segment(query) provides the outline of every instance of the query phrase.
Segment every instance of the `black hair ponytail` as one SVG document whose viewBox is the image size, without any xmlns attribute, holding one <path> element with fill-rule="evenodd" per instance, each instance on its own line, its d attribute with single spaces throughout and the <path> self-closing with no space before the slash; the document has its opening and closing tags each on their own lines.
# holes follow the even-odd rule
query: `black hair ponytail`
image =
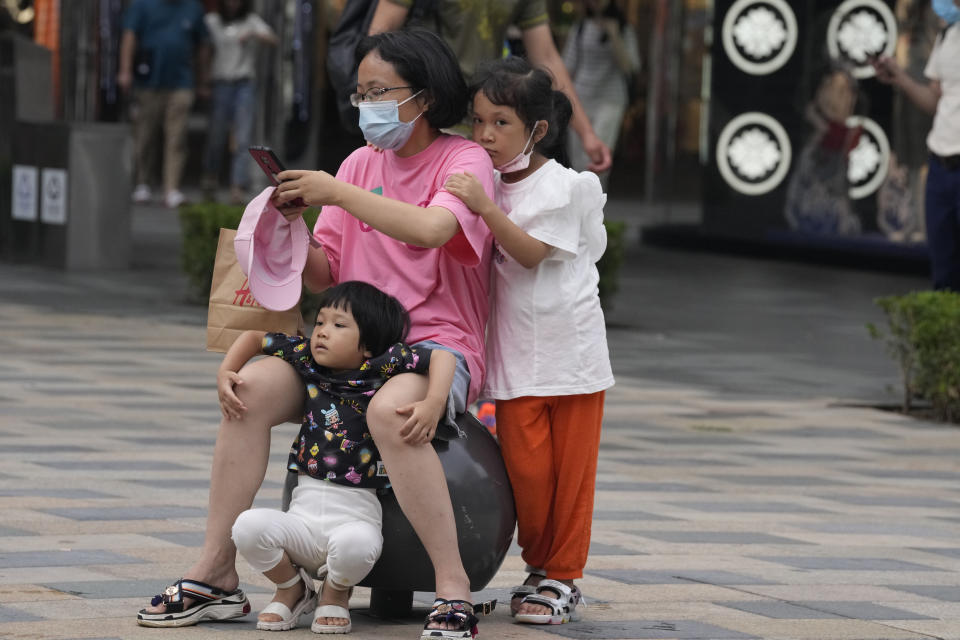
<svg viewBox="0 0 960 640">
<path fill-rule="evenodd" d="M 551 95 L 552 114 L 547 120 L 549 124 L 547 133 L 536 145 L 536 150 L 547 158 L 551 158 L 565 166 L 569 166 L 569 161 L 567 155 L 567 139 L 569 122 L 572 116 L 572 105 L 569 99 L 562 91 L 552 90 Z"/>
</svg>

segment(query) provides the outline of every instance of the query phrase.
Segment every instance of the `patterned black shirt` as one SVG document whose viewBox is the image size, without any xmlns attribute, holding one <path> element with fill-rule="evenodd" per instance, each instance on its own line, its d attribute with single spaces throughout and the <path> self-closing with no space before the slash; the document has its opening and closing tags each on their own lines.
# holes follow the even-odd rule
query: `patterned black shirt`
<svg viewBox="0 0 960 640">
<path fill-rule="evenodd" d="M 385 353 L 365 361 L 358 370 L 335 372 L 314 362 L 308 338 L 269 332 L 263 339 L 262 349 L 265 354 L 280 357 L 291 364 L 306 385 L 307 396 L 301 428 L 290 452 L 287 468 L 335 483 L 356 487 L 380 488 L 389 484 L 383 471 L 379 453 L 369 433 L 365 415 L 371 396 L 392 376 L 406 372 L 428 373 L 431 349 L 412 348 L 401 342 L 391 346 Z"/>
</svg>

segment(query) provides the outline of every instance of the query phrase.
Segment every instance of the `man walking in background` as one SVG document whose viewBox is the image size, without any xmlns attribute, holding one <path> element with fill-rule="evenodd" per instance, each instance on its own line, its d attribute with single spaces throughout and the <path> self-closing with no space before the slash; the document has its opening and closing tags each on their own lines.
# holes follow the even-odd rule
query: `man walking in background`
<svg viewBox="0 0 960 640">
<path fill-rule="evenodd" d="M 132 195 L 135 202 L 146 202 L 152 199 L 150 180 L 159 150 L 156 144 L 158 130 L 163 129 L 163 164 L 162 179 L 165 205 L 170 208 L 177 208 L 185 199 L 179 187 L 186 159 L 186 135 L 187 121 L 196 93 L 203 99 L 208 91 L 207 71 L 210 54 L 203 6 L 196 0 L 132 0 L 124 15 L 118 78 L 118 83 L 125 92 L 133 88 L 136 107 L 134 118 L 135 164 L 136 186 Z"/>
</svg>

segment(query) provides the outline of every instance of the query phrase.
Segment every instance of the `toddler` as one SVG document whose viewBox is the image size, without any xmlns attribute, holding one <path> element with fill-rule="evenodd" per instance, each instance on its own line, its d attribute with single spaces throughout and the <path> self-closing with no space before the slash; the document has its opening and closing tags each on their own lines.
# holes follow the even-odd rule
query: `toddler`
<svg viewBox="0 0 960 640">
<path fill-rule="evenodd" d="M 372 395 L 391 376 L 407 372 L 430 373 L 426 399 L 397 409 L 408 417 L 401 432 L 429 440 L 446 409 L 456 358 L 448 351 L 412 348 L 403 343 L 409 324 L 407 313 L 399 301 L 365 282 L 347 281 L 323 292 L 311 338 L 253 331 L 243 332 L 227 353 L 218 373 L 218 390 L 222 412 L 230 420 L 247 410 L 233 390 L 243 382 L 238 369 L 260 352 L 289 361 L 305 384 L 306 397 L 302 426 L 290 452 L 288 468 L 299 475 L 288 512 L 258 508 L 240 513 L 231 532 L 239 553 L 278 587 L 273 600 L 258 616 L 258 630 L 289 630 L 319 600 L 311 627 L 315 633 L 348 633 L 351 627 L 348 605 L 350 589 L 370 571 L 382 551 L 382 512 L 375 490 L 388 484 L 379 455 L 366 426 L 365 411 Z M 313 574 L 324 580 L 320 593 L 313 592 Z"/>
</svg>

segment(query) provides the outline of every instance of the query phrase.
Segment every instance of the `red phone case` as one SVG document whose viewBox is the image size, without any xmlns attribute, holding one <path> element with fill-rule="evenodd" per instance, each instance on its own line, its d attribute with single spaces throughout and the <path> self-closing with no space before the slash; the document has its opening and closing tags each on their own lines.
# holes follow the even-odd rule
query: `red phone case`
<svg viewBox="0 0 960 640">
<path fill-rule="evenodd" d="M 285 170 L 284 166 L 271 148 L 263 146 L 252 146 L 247 149 L 267 176 L 273 186 L 278 186 L 281 181 L 277 178 L 277 174 Z M 286 206 L 307 207 L 306 203 L 300 198 L 288 202 Z"/>
<path fill-rule="evenodd" d="M 285 170 L 285 168 L 279 160 L 273 150 L 268 147 L 256 146 L 250 146 L 249 151 L 254 159 L 267 176 L 273 186 L 278 186 L 280 182 L 275 175 Z"/>
</svg>

